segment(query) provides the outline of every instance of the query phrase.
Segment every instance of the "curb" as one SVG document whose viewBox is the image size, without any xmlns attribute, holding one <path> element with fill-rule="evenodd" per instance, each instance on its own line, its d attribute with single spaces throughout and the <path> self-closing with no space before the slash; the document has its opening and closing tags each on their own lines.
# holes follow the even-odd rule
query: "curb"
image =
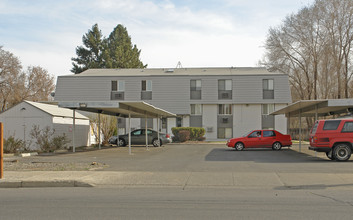
<svg viewBox="0 0 353 220">
<path fill-rule="evenodd" d="M 47 187 L 94 187 L 95 185 L 79 181 L 70 180 L 66 181 L 8 181 L 2 182 L 0 179 L 0 188 L 28 188 Z"/>
<path fill-rule="evenodd" d="M 21 157 L 25 157 L 36 156 L 39 154 L 37 152 L 34 152 L 30 153 L 22 153 L 18 155 Z"/>
</svg>

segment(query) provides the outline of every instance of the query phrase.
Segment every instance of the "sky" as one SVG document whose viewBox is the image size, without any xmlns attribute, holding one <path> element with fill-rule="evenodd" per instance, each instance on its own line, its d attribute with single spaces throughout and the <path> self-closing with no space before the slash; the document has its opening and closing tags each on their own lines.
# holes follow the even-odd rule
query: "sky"
<svg viewBox="0 0 353 220">
<path fill-rule="evenodd" d="M 21 62 L 24 69 L 30 66 L 40 66 L 48 71 L 50 75 L 57 76 L 71 74 L 72 63 L 71 58 L 76 56 L 75 50 L 77 46 L 82 46 L 82 36 L 97 23 L 102 32 L 103 36 L 108 36 L 118 24 L 124 25 L 127 29 L 133 43 L 141 50 L 140 59 L 149 68 L 175 68 L 179 61 L 184 68 L 199 67 L 255 67 L 265 54 L 264 44 L 270 27 L 278 27 L 288 15 L 298 12 L 301 8 L 313 4 L 314 0 L 170 0 L 0 0 L 0 45 L 2 49 L 13 53 Z"/>
</svg>

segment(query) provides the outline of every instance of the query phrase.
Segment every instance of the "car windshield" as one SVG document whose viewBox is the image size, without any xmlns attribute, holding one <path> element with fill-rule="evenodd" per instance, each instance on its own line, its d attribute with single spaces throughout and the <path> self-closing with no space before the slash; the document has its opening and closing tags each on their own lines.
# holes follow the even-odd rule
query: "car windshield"
<svg viewBox="0 0 353 220">
<path fill-rule="evenodd" d="M 252 132 L 254 131 L 250 131 L 248 132 L 241 137 L 246 137 Z"/>
</svg>

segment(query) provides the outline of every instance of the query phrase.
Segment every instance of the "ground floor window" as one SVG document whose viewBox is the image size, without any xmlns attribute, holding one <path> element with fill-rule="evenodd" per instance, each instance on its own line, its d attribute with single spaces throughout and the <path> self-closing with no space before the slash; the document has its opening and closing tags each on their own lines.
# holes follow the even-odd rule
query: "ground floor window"
<svg viewBox="0 0 353 220">
<path fill-rule="evenodd" d="M 221 139 L 225 139 L 232 138 L 232 128 L 218 128 L 218 138 Z"/>
<path fill-rule="evenodd" d="M 163 118 L 161 119 L 162 127 L 161 125 L 162 129 L 167 129 L 167 118 Z"/>
<path fill-rule="evenodd" d="M 219 104 L 218 107 L 218 114 L 221 115 L 232 115 L 232 105 L 230 104 Z"/>
<path fill-rule="evenodd" d="M 275 123 L 275 119 L 274 115 L 268 115 L 273 112 L 274 112 L 275 108 L 275 105 L 273 104 L 262 104 L 262 129 L 274 129 Z"/>
<path fill-rule="evenodd" d="M 176 127 L 182 127 L 182 118 L 181 117 L 177 117 L 176 120 Z"/>
</svg>

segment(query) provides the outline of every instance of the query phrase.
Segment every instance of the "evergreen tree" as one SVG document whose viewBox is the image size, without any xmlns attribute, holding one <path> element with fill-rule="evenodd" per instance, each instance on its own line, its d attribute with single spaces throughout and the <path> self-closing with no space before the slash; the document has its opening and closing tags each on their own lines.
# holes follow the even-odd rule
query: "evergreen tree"
<svg viewBox="0 0 353 220">
<path fill-rule="evenodd" d="M 109 68 L 143 68 L 145 67 L 139 58 L 140 54 L 140 50 L 137 49 L 136 45 L 132 45 L 131 38 L 128 34 L 127 29 L 123 25 L 119 24 L 114 29 L 109 36 L 107 42 L 109 53 L 109 62 L 112 66 Z"/>
<path fill-rule="evenodd" d="M 92 26 L 92 30 L 89 30 L 87 34 L 83 35 L 82 39 L 84 46 L 80 46 L 76 48 L 77 58 L 72 58 L 73 63 L 73 67 L 71 71 L 76 74 L 84 71 L 90 68 L 103 68 L 104 66 L 103 58 L 104 44 L 104 40 L 101 32 L 98 27 L 98 23 Z"/>
<path fill-rule="evenodd" d="M 136 45 L 132 45 L 131 38 L 128 34 L 127 30 L 124 26 L 120 24 L 116 26 L 107 39 L 103 37 L 96 23 L 89 32 L 83 36 L 83 43 L 85 47 L 80 46 L 76 48 L 77 58 L 72 58 L 73 62 L 73 67 L 71 71 L 75 73 L 79 73 L 84 71 L 90 68 L 143 68 L 147 66 L 143 64 L 139 57 L 141 51 L 137 49 Z"/>
</svg>

